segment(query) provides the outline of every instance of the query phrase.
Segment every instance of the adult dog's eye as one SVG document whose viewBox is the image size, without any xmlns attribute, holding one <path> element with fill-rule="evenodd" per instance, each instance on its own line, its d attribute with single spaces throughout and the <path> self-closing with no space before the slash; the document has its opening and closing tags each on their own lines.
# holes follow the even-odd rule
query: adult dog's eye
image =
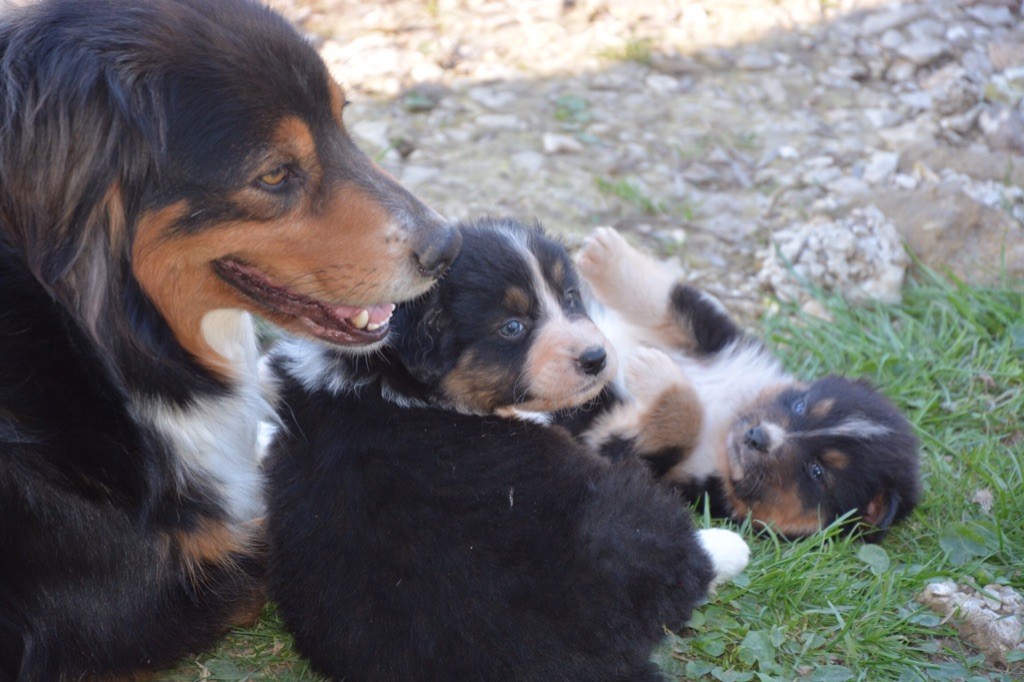
<svg viewBox="0 0 1024 682">
<path fill-rule="evenodd" d="M 500 335 L 509 339 L 520 337 L 525 330 L 525 325 L 520 320 L 512 319 L 504 323 L 498 330 Z"/>
<path fill-rule="evenodd" d="M 814 480 L 820 483 L 824 481 L 825 474 L 824 468 L 816 462 L 810 462 L 807 466 L 808 475 Z"/>
<path fill-rule="evenodd" d="M 791 408 L 794 413 L 798 415 L 803 415 L 806 410 L 806 402 L 802 399 L 798 399 L 792 404 Z"/>
<path fill-rule="evenodd" d="M 282 165 L 259 176 L 256 182 L 260 187 L 271 191 L 281 189 L 292 175 L 291 171 L 287 165 Z"/>
</svg>

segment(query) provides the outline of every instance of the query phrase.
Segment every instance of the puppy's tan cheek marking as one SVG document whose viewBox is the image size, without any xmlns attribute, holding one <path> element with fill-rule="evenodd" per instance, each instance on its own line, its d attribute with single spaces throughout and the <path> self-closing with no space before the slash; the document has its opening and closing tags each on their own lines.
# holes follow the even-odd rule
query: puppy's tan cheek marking
<svg viewBox="0 0 1024 682">
<path fill-rule="evenodd" d="M 639 419 L 639 449 L 643 452 L 652 453 L 667 448 L 678 448 L 686 455 L 695 448 L 698 442 L 703 422 L 703 408 L 693 387 L 688 384 L 672 385 L 659 395 L 647 410 L 642 412 Z"/>
<path fill-rule="evenodd" d="M 475 353 L 469 351 L 459 361 L 454 369 L 442 380 L 442 392 L 453 402 L 471 410 L 489 413 L 511 401 L 514 378 L 497 368 L 478 361 Z"/>
</svg>

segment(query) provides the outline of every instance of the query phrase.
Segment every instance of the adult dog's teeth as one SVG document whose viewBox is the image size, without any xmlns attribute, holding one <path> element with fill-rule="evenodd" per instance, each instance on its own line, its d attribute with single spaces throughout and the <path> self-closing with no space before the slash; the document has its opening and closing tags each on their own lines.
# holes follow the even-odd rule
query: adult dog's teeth
<svg viewBox="0 0 1024 682">
<path fill-rule="evenodd" d="M 381 324 L 375 323 L 370 323 L 366 325 L 366 330 L 369 331 L 375 331 L 381 327 Z"/>
<path fill-rule="evenodd" d="M 369 321 L 369 313 L 367 310 L 363 309 L 358 315 L 350 319 L 353 326 L 360 329 L 366 328 Z"/>
</svg>

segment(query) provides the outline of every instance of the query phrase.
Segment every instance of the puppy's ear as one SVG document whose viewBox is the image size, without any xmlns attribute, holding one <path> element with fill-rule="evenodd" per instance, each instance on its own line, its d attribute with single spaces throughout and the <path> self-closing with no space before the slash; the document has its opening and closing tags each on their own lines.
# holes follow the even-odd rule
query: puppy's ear
<svg viewBox="0 0 1024 682">
<path fill-rule="evenodd" d="M 452 359 L 448 357 L 451 345 L 451 318 L 444 309 L 439 292 L 440 286 L 435 286 L 431 291 L 415 301 L 400 305 L 396 311 L 393 319 L 396 335 L 395 347 L 399 359 L 411 375 L 418 381 L 429 386 L 434 386 L 451 368 Z"/>
<path fill-rule="evenodd" d="M 862 537 L 866 542 L 879 543 L 884 539 L 898 512 L 902 501 L 900 495 L 892 490 L 882 490 L 861 511 L 861 517 L 862 523 L 868 526 Z"/>
</svg>

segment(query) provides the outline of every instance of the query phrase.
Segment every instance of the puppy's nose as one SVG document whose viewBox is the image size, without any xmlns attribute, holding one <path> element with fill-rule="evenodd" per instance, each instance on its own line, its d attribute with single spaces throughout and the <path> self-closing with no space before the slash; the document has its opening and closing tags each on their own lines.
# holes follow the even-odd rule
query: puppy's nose
<svg viewBox="0 0 1024 682">
<path fill-rule="evenodd" d="M 767 452 L 770 444 L 767 432 L 759 426 L 756 426 L 747 431 L 744 437 L 744 443 L 748 446 L 760 452 Z"/>
<path fill-rule="evenodd" d="M 591 375 L 596 375 L 602 371 L 606 365 L 607 357 L 606 351 L 601 346 L 595 346 L 584 351 L 577 360 L 581 370 L 586 374 Z"/>
<path fill-rule="evenodd" d="M 418 270 L 422 276 L 433 279 L 439 277 L 455 259 L 461 246 L 462 238 L 461 232 L 453 226 L 447 225 L 438 225 L 430 228 L 422 229 L 417 235 L 413 244 L 413 253 Z"/>
</svg>

